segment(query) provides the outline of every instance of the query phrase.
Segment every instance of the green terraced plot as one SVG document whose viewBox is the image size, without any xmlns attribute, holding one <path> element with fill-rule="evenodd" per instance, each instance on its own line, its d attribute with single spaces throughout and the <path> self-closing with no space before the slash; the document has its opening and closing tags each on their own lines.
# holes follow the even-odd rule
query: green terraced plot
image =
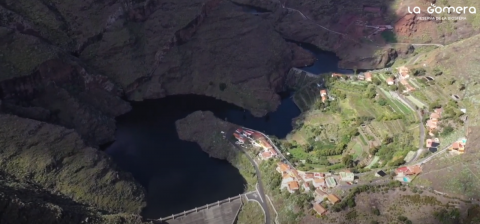
<svg viewBox="0 0 480 224">
<path fill-rule="evenodd" d="M 414 97 L 415 96 L 410 95 L 406 97 L 408 98 L 407 99 L 411 101 L 413 103 L 418 107 L 420 108 L 425 107 L 427 107 L 427 105 L 423 103 Z"/>
<path fill-rule="evenodd" d="M 373 166 L 379 161 L 380 157 L 379 156 L 375 156 L 371 163 L 365 168 L 368 168 L 369 169 Z"/>
</svg>

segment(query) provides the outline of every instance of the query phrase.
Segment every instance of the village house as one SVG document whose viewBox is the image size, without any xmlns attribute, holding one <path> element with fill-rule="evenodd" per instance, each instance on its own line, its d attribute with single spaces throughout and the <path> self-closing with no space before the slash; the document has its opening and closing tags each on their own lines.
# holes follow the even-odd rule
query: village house
<svg viewBox="0 0 480 224">
<path fill-rule="evenodd" d="M 433 140 L 431 139 L 427 139 L 426 142 L 426 147 L 428 148 L 432 147 Z"/>
<path fill-rule="evenodd" d="M 305 181 L 302 185 L 303 189 L 305 192 L 309 192 L 310 190 L 310 185 L 306 182 Z"/>
<path fill-rule="evenodd" d="M 357 79 L 361 81 L 364 81 L 365 80 L 365 76 L 363 75 L 357 75 Z"/>
<path fill-rule="evenodd" d="M 329 194 L 327 198 L 328 198 L 329 202 L 333 204 L 334 205 L 339 202 L 340 202 L 340 200 L 337 196 L 333 194 Z"/>
<path fill-rule="evenodd" d="M 276 167 L 277 172 L 281 173 L 281 174 L 285 173 L 290 170 L 290 168 L 287 164 L 280 162 L 277 163 L 277 169 Z"/>
<path fill-rule="evenodd" d="M 263 151 L 265 152 L 261 152 L 259 155 L 261 160 L 267 160 L 273 157 L 272 153 L 269 151 Z"/>
<path fill-rule="evenodd" d="M 314 173 L 314 178 L 326 177 L 325 176 L 325 174 L 323 173 Z"/>
<path fill-rule="evenodd" d="M 303 179 L 305 182 L 309 182 L 314 180 L 314 174 L 312 173 L 305 173 L 303 177 Z"/>
<path fill-rule="evenodd" d="M 343 77 L 343 75 L 338 73 L 332 73 L 332 77 L 336 77 L 341 78 Z"/>
<path fill-rule="evenodd" d="M 316 188 L 325 187 L 325 179 L 323 178 L 317 178 L 312 180 L 314 181 L 312 182 L 314 187 Z"/>
<path fill-rule="evenodd" d="M 365 75 L 365 80 L 369 82 L 372 82 L 372 73 L 368 72 L 366 72 Z"/>
<path fill-rule="evenodd" d="M 365 80 L 365 76 L 361 74 L 360 74 L 358 75 L 357 76 L 358 80 L 364 81 Z"/>
<path fill-rule="evenodd" d="M 289 174 L 286 173 L 282 175 L 282 182 L 285 183 L 285 184 L 295 180 L 294 177 Z"/>
<path fill-rule="evenodd" d="M 328 211 L 325 208 L 318 203 L 315 203 L 313 207 L 313 208 L 317 213 L 318 215 L 322 216 Z"/>
<path fill-rule="evenodd" d="M 400 167 L 395 170 L 395 173 L 399 176 L 411 175 L 415 175 L 421 173 L 422 171 L 421 167 L 419 165 L 416 165 L 412 166 L 408 166 Z"/>
<path fill-rule="evenodd" d="M 337 183 L 334 177 L 329 177 L 325 179 L 327 180 L 326 181 L 327 187 L 332 188 L 336 186 L 337 184 Z"/>
<path fill-rule="evenodd" d="M 462 140 L 454 142 L 450 148 L 449 149 L 449 150 L 460 153 L 464 153 L 465 151 L 465 147 L 466 139 L 462 139 Z"/>
<path fill-rule="evenodd" d="M 326 101 L 327 97 L 327 91 L 325 89 L 321 89 L 323 90 L 320 90 L 321 99 L 323 103 Z"/>
<path fill-rule="evenodd" d="M 293 193 L 299 189 L 299 185 L 297 181 L 292 181 L 288 183 L 287 190 L 291 193 Z"/>
<path fill-rule="evenodd" d="M 245 143 L 246 139 L 246 138 L 235 132 L 233 134 L 235 138 L 236 138 L 238 142 L 243 143 Z"/>
<path fill-rule="evenodd" d="M 389 79 L 388 77 L 386 81 L 388 85 L 394 85 L 394 79 L 391 77 L 389 77 Z"/>
<path fill-rule="evenodd" d="M 349 172 L 339 172 L 340 178 L 341 180 L 346 182 L 350 182 L 354 181 L 354 174 L 352 172 L 348 171 Z"/>
<path fill-rule="evenodd" d="M 406 66 L 402 66 L 398 68 L 397 68 L 399 73 L 399 77 L 401 80 L 406 79 L 408 79 L 410 77 L 409 73 L 410 75 L 410 71 Z"/>
</svg>

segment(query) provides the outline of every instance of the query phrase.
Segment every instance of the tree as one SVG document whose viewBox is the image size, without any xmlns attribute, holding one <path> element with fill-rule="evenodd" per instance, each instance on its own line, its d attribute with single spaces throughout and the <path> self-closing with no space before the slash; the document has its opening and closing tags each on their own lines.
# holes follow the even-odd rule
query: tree
<svg viewBox="0 0 480 224">
<path fill-rule="evenodd" d="M 349 198 L 347 202 L 348 206 L 348 207 L 352 208 L 356 206 L 356 205 L 355 201 L 353 197 Z"/>
<path fill-rule="evenodd" d="M 372 213 L 373 211 L 373 215 L 374 214 L 377 216 L 381 215 L 380 214 L 380 212 L 378 208 L 374 208 L 376 209 L 373 209 Z"/>
<path fill-rule="evenodd" d="M 432 110 L 433 109 L 440 108 L 441 106 L 440 102 L 438 101 L 440 100 L 436 100 L 436 101 L 430 103 L 429 106 Z"/>
<path fill-rule="evenodd" d="M 450 126 L 445 127 L 442 132 L 441 135 L 442 136 L 444 137 L 449 135 L 450 134 L 454 131 L 454 128 L 453 127 L 449 125 Z"/>
<path fill-rule="evenodd" d="M 364 95 L 365 97 L 370 99 L 375 97 L 376 95 L 376 89 L 374 88 L 377 88 L 373 85 L 368 85 L 368 86 L 365 92 L 364 91 Z"/>
<path fill-rule="evenodd" d="M 389 87 L 391 91 L 397 91 L 398 90 L 398 86 L 396 85 L 392 85 Z"/>
<path fill-rule="evenodd" d="M 346 167 L 350 168 L 354 166 L 354 163 L 353 156 L 349 154 L 350 155 L 347 155 L 342 158 L 342 162 Z"/>
<path fill-rule="evenodd" d="M 414 69 L 413 74 L 415 76 L 424 76 L 426 74 L 426 70 L 423 68 L 417 68 L 419 69 Z"/>
<path fill-rule="evenodd" d="M 381 106 L 385 106 L 387 103 L 387 101 L 385 99 L 382 98 L 376 102 Z"/>
<path fill-rule="evenodd" d="M 219 85 L 219 89 L 222 91 L 224 91 L 227 87 L 228 86 L 224 83 L 220 83 Z"/>
</svg>

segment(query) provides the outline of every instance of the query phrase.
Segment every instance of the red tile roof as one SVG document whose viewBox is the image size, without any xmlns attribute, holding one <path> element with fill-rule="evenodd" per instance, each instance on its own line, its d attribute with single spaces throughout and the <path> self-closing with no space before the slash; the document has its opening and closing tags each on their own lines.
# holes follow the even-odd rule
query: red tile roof
<svg viewBox="0 0 480 224">
<path fill-rule="evenodd" d="M 317 203 L 315 203 L 313 207 L 316 212 L 320 215 L 324 215 L 326 212 L 327 211 L 324 207 Z"/>
<path fill-rule="evenodd" d="M 398 168 L 394 171 L 398 174 L 401 173 L 405 173 L 410 171 L 409 170 L 408 167 L 399 167 L 401 168 Z"/>
<path fill-rule="evenodd" d="M 336 196 L 337 195 L 331 194 L 329 195 L 328 196 L 328 200 L 333 204 L 335 204 L 341 200 Z"/>
<path fill-rule="evenodd" d="M 372 74 L 370 72 L 366 72 L 368 73 L 365 73 L 365 79 L 371 79 L 372 78 Z"/>
<path fill-rule="evenodd" d="M 299 189 L 299 185 L 297 181 L 292 181 L 288 183 L 288 185 L 289 189 L 293 190 L 297 190 Z"/>
<path fill-rule="evenodd" d="M 289 170 L 289 166 L 287 164 L 279 162 L 278 164 L 277 164 L 281 172 L 285 172 Z"/>
</svg>

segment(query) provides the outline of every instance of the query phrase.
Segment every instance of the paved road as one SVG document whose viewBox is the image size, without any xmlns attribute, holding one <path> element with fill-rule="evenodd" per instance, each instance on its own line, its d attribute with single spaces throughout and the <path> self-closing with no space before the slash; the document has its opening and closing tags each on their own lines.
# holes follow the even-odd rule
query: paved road
<svg viewBox="0 0 480 224">
<path fill-rule="evenodd" d="M 257 190 L 260 197 L 260 201 L 255 200 L 259 202 L 261 206 L 264 211 L 265 217 L 265 222 L 266 224 L 270 224 L 271 220 L 269 208 L 266 200 L 267 200 L 265 195 L 263 181 L 262 183 L 261 173 L 256 162 L 251 157 L 242 147 L 238 145 L 233 142 L 232 141 L 230 136 L 232 136 L 235 130 L 231 130 L 233 131 L 227 132 L 227 136 L 231 144 L 237 149 L 246 155 L 254 167 L 256 173 L 257 179 Z M 255 199 L 255 195 L 254 197 L 252 194 L 250 198 Z M 247 199 L 249 198 L 247 195 Z"/>
<path fill-rule="evenodd" d="M 419 148 L 416 153 L 414 157 L 409 163 L 411 163 L 415 161 L 420 157 L 424 150 L 423 145 L 425 141 L 425 128 L 423 124 L 423 116 L 422 116 L 420 111 L 417 111 L 418 116 L 419 114 L 420 122 L 419 126 L 420 128 L 420 143 Z"/>
<path fill-rule="evenodd" d="M 452 142 L 450 145 L 439 151 L 438 151 L 435 153 L 425 158 L 418 161 L 413 165 L 422 165 L 422 164 L 427 162 L 429 161 L 438 155 L 443 153 L 447 151 L 449 147 L 450 148 L 453 144 Z M 457 141 L 463 138 L 460 138 L 455 141 Z"/>
</svg>

